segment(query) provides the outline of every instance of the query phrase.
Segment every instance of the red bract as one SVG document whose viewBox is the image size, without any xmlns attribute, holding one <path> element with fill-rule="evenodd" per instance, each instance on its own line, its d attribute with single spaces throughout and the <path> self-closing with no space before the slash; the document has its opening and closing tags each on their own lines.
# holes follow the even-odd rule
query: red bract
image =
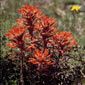
<svg viewBox="0 0 85 85">
<path fill-rule="evenodd" d="M 42 13 L 38 8 L 33 6 L 29 5 L 26 4 L 26 5 L 22 7 L 22 8 L 17 11 L 21 14 L 22 14 L 22 16 L 29 18 L 35 16 L 36 18 L 40 18 Z"/>
<path fill-rule="evenodd" d="M 34 56 L 27 61 L 33 64 L 42 65 L 52 65 L 53 63 L 51 57 L 51 53 L 50 55 L 47 49 L 44 50 L 44 52 L 37 49 L 36 50 L 34 53 Z"/>
<path fill-rule="evenodd" d="M 47 16 L 43 16 L 42 18 L 43 22 L 42 23 L 43 27 L 46 27 L 55 26 L 56 21 L 55 20 L 54 18 L 51 18 Z"/>
<path fill-rule="evenodd" d="M 57 34 L 53 36 L 54 42 L 55 40 L 55 44 L 57 47 L 57 51 L 58 49 L 59 54 L 63 55 L 66 51 L 70 50 L 72 47 L 77 46 L 77 42 L 76 41 L 72 35 L 72 33 L 68 32 L 61 32 L 57 33 Z"/>
<path fill-rule="evenodd" d="M 17 24 L 20 26 L 25 26 L 26 19 L 22 18 L 20 18 L 16 20 Z"/>
<path fill-rule="evenodd" d="M 20 26 L 16 26 L 12 28 L 5 36 L 9 38 L 9 39 L 13 39 L 18 37 L 24 33 L 26 29 L 26 28 Z"/>
<path fill-rule="evenodd" d="M 28 46 L 29 47 L 26 49 L 31 50 L 35 49 L 35 45 L 34 44 L 30 44 L 32 45 Z"/>
<path fill-rule="evenodd" d="M 37 20 L 36 20 L 34 24 L 34 28 L 39 31 L 41 31 L 43 29 L 42 22 L 42 18 Z"/>
<path fill-rule="evenodd" d="M 41 34 L 44 38 L 48 38 L 52 36 L 56 31 L 55 24 L 56 26 L 55 21 L 55 19 L 47 17 L 48 16 L 44 16 L 42 19 L 42 26 L 43 28 Z"/>
<path fill-rule="evenodd" d="M 9 42 L 8 44 L 7 42 L 7 46 L 9 46 L 11 48 L 16 48 L 17 46 L 17 44 L 13 42 Z"/>
</svg>

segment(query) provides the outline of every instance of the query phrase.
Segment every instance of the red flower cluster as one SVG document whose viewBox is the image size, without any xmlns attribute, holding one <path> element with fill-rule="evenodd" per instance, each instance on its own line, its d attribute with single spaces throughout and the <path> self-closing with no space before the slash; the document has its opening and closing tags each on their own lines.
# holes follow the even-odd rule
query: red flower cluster
<svg viewBox="0 0 85 85">
<path fill-rule="evenodd" d="M 60 55 L 62 55 L 67 51 L 69 51 L 72 47 L 77 45 L 77 43 L 73 36 L 72 37 L 72 33 L 70 32 L 61 32 L 57 33 L 57 34 L 53 36 L 53 39 L 55 43 L 56 47 L 57 48 Z"/>
<path fill-rule="evenodd" d="M 25 4 L 27 5 L 25 5 L 20 9 L 17 11 L 21 14 L 22 14 L 23 17 L 30 18 L 34 17 L 39 18 L 40 18 L 42 13 L 41 10 L 40 10 L 36 7 L 29 5 Z"/>
<path fill-rule="evenodd" d="M 38 66 L 45 65 L 52 65 L 53 63 L 51 58 L 49 58 L 53 55 L 49 54 L 49 53 L 47 49 L 44 50 L 44 52 L 37 49 L 36 49 L 34 53 L 34 55 L 31 59 L 30 57 L 28 62 L 30 62 L 34 64 L 37 64 Z"/>
<path fill-rule="evenodd" d="M 54 34 L 56 30 L 55 25 L 56 25 L 55 22 L 56 22 L 55 19 L 47 17 L 48 16 L 44 16 L 43 19 L 42 25 L 43 29 L 41 35 L 42 33 L 43 38 L 48 38 L 54 35 Z"/>
<path fill-rule="evenodd" d="M 12 40 L 13 39 L 18 37 L 24 33 L 26 29 L 26 28 L 19 26 L 15 26 L 6 34 L 6 38 L 7 37 Z"/>
<path fill-rule="evenodd" d="M 17 47 L 21 48 L 23 46 L 20 46 L 24 44 L 23 43 L 22 37 L 25 32 L 26 28 L 21 26 L 14 26 L 5 36 L 9 38 L 11 41 L 10 43 L 7 43 L 8 46 L 12 48 L 16 48 Z"/>
<path fill-rule="evenodd" d="M 23 50 L 25 53 L 25 51 L 31 53 L 33 55 L 30 59 L 29 57 L 28 63 L 29 62 L 33 64 L 35 64 L 39 66 L 39 65 L 43 65 L 43 64 L 48 66 L 53 64 L 55 62 L 51 62 L 53 61 L 53 56 L 51 55 L 53 55 L 51 51 L 53 49 L 55 49 L 54 46 L 55 48 L 56 46 L 56 50 L 60 53 L 59 54 L 63 55 L 63 54 L 74 46 L 78 44 L 76 42 L 75 40 L 70 32 L 62 32 L 56 33 L 58 32 L 56 28 L 56 23 L 55 19 L 49 17 L 45 15 L 37 8 L 33 6 L 27 5 L 23 6 L 20 10 L 19 8 L 19 13 L 23 16 L 21 17 L 23 18 L 17 19 L 17 23 L 18 25 L 13 27 L 6 35 L 6 37 L 8 37 L 11 41 L 11 42 L 7 44 L 9 46 L 13 48 L 17 48 L 16 47 Z M 51 49 L 50 47 L 49 49 L 48 43 L 54 48 Z"/>
</svg>

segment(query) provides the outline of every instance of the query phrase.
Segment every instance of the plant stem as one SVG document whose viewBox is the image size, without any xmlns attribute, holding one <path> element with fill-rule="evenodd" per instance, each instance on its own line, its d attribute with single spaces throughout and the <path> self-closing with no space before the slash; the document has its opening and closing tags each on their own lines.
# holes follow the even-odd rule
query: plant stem
<svg viewBox="0 0 85 85">
<path fill-rule="evenodd" d="M 20 85 L 24 85 L 23 72 L 23 58 L 24 54 L 21 50 L 20 62 Z"/>
</svg>

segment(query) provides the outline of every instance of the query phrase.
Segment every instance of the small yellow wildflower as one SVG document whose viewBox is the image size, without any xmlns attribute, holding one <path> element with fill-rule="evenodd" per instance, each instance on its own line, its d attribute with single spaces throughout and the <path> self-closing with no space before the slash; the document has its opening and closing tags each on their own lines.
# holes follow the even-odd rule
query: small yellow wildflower
<svg viewBox="0 0 85 85">
<path fill-rule="evenodd" d="M 71 11 L 75 12 L 79 12 L 81 8 L 82 7 L 78 5 L 74 5 L 71 7 Z"/>
</svg>

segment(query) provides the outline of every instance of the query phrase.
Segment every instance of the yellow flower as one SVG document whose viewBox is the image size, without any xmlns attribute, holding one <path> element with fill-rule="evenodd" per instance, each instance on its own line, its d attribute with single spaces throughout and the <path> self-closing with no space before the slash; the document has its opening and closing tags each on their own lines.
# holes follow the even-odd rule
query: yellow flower
<svg viewBox="0 0 85 85">
<path fill-rule="evenodd" d="M 75 12 L 79 12 L 81 8 L 82 7 L 78 5 L 74 5 L 71 7 L 71 11 Z"/>
</svg>

